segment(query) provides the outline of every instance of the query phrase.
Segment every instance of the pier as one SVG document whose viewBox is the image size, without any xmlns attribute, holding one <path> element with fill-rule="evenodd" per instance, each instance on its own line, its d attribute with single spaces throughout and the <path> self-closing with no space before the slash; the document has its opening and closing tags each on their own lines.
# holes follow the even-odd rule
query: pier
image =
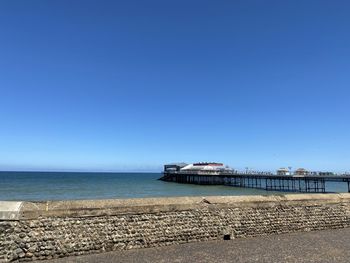
<svg viewBox="0 0 350 263">
<path fill-rule="evenodd" d="M 347 184 L 348 193 L 350 190 L 350 175 L 331 175 L 327 176 L 313 175 L 300 176 L 294 175 L 277 175 L 269 173 L 238 173 L 234 172 L 200 171 L 165 171 L 160 179 L 164 181 L 190 184 L 209 185 L 223 185 L 246 188 L 251 188 L 260 189 L 268 191 L 296 192 L 315 193 L 326 193 L 326 182 L 341 182 Z"/>
</svg>

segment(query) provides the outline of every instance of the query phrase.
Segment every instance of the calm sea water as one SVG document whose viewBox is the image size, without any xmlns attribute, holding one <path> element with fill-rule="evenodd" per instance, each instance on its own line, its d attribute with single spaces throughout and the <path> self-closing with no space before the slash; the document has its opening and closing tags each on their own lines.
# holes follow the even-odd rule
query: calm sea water
<svg viewBox="0 0 350 263">
<path fill-rule="evenodd" d="M 255 195 L 260 194 L 264 195 L 273 194 L 273 192 L 261 190 L 231 187 L 227 186 L 208 186 L 170 183 L 157 180 L 161 175 L 160 173 L 82 173 L 60 172 L 0 172 L 0 200 L 54 200 L 77 199 L 98 199 L 121 198 L 163 197 L 176 196 L 201 196 L 224 195 Z M 327 187 L 327 191 L 338 192 L 347 192 L 347 186 L 344 184 L 333 183 Z"/>
</svg>

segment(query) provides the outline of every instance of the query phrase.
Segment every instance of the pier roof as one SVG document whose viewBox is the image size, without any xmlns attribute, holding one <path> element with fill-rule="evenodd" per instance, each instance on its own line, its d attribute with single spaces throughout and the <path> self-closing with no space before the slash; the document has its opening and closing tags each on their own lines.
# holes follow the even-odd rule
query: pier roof
<svg viewBox="0 0 350 263">
<path fill-rule="evenodd" d="M 173 163 L 165 164 L 167 165 L 173 165 L 176 166 L 174 165 L 179 166 L 185 166 L 189 164 L 182 162 L 175 163 L 177 162 Z"/>
</svg>

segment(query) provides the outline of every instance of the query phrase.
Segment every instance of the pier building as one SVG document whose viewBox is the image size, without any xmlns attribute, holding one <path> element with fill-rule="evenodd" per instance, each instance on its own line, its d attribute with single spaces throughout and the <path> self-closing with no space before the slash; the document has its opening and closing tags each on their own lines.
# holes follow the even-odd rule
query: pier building
<svg viewBox="0 0 350 263">
<path fill-rule="evenodd" d="M 307 170 L 303 168 L 301 168 L 297 169 L 294 173 L 296 175 L 302 176 L 306 176 L 309 175 L 309 171 L 307 171 Z"/>
<path fill-rule="evenodd" d="M 290 173 L 289 169 L 285 168 L 281 168 L 277 170 L 277 175 L 284 176 L 285 175 L 289 175 Z"/>
</svg>

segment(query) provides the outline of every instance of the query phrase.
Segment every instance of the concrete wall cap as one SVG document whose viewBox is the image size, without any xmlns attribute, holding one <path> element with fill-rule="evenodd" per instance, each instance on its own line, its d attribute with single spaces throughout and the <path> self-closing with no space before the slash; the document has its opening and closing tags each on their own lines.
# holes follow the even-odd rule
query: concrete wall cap
<svg viewBox="0 0 350 263">
<path fill-rule="evenodd" d="M 19 217 L 20 212 L 23 202 L 9 201 L 0 201 L 0 220 L 17 220 Z"/>
<path fill-rule="evenodd" d="M 35 218 L 41 216 L 55 216 L 59 217 L 72 216 L 80 217 L 81 216 L 101 216 L 117 214 L 140 213 L 154 213 L 172 211 L 179 211 L 197 209 L 207 205 L 213 208 L 218 208 L 222 206 L 242 207 L 247 206 L 270 206 L 299 202 L 307 202 L 315 204 L 322 203 L 350 202 L 350 194 L 346 193 L 342 194 L 308 194 L 268 195 L 264 196 L 260 195 L 252 196 L 219 196 L 197 197 L 177 197 L 155 198 L 119 199 L 95 200 L 75 200 L 55 201 L 33 202 L 0 202 L 0 219 L 5 220 L 10 220 Z"/>
</svg>

